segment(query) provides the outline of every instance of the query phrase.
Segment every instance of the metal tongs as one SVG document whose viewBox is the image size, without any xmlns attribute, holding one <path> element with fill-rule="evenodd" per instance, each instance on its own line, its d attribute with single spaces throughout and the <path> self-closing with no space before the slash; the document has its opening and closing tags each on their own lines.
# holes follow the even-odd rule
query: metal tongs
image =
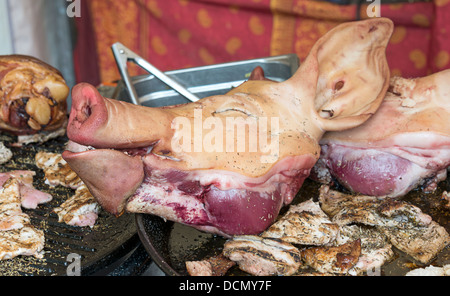
<svg viewBox="0 0 450 296">
<path fill-rule="evenodd" d="M 147 61 L 120 43 L 118 42 L 112 45 L 112 50 L 121 76 L 125 84 L 132 103 L 140 105 L 136 91 L 128 71 L 127 63 L 132 62 L 139 66 L 157 78 L 171 88 L 176 91 L 187 99 L 193 102 L 199 100 L 199 98 L 186 89 L 183 85 L 174 80 Z"/>
</svg>

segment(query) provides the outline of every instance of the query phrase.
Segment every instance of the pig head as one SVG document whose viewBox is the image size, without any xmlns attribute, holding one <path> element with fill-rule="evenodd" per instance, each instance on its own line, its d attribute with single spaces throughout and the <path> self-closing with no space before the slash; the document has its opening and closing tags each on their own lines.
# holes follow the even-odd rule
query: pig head
<svg viewBox="0 0 450 296">
<path fill-rule="evenodd" d="M 260 79 L 249 80 L 226 94 L 204 98 L 194 103 L 160 108 L 143 107 L 102 97 L 93 86 L 82 84 L 75 86 L 72 93 L 73 102 L 67 132 L 71 141 L 90 147 L 85 152 L 64 151 L 63 157 L 86 184 L 105 210 L 117 215 L 124 211 L 154 214 L 170 220 L 187 224 L 202 230 L 228 235 L 259 233 L 269 226 L 276 218 L 281 207 L 291 202 L 319 156 L 320 150 L 318 143 L 324 132 L 348 129 L 362 124 L 378 109 L 388 87 L 389 71 L 385 56 L 385 49 L 393 29 L 392 21 L 380 18 L 370 20 L 343 24 L 330 31 L 318 41 L 293 77 L 281 83 Z"/>
<path fill-rule="evenodd" d="M 326 133 L 320 143 L 322 147 L 321 156 L 313 171 L 315 178 L 324 183 L 329 183 L 332 177 L 349 190 L 367 195 L 399 197 L 420 186 L 426 191 L 431 192 L 435 190 L 439 181 L 445 180 L 450 162 L 450 69 L 421 78 L 409 79 L 398 77 L 391 78 L 389 89 L 383 102 L 376 114 L 363 124 L 357 127 L 339 133 L 335 132 Z"/>
</svg>

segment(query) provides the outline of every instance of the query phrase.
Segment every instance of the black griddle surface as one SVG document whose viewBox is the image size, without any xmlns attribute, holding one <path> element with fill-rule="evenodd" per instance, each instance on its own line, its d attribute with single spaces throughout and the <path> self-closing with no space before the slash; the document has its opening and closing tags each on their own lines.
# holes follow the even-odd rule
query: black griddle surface
<svg viewBox="0 0 450 296">
<path fill-rule="evenodd" d="M 31 144 L 18 148 L 9 145 L 16 141 L 16 137 L 0 133 L 0 139 L 13 153 L 13 159 L 0 166 L 0 172 L 15 170 L 32 170 L 36 172 L 34 179 L 34 187 L 42 191 L 50 193 L 54 198 L 49 203 L 40 205 L 34 210 L 22 210 L 31 217 L 31 222 L 35 227 L 44 231 L 45 236 L 44 259 L 39 259 L 28 256 L 20 256 L 10 259 L 0 261 L 0 275 L 66 275 L 77 271 L 76 262 L 80 262 L 80 275 L 91 275 L 105 268 L 130 252 L 140 243 L 136 230 L 134 214 L 124 214 L 118 218 L 101 210 L 94 228 L 71 226 L 58 222 L 58 216 L 52 211 L 70 196 L 74 194 L 74 190 L 60 186 L 52 187 L 44 183 L 44 172 L 36 167 L 34 159 L 36 153 L 40 151 L 56 152 L 61 153 L 68 140 L 66 137 L 60 137 L 41 144 Z"/>
</svg>

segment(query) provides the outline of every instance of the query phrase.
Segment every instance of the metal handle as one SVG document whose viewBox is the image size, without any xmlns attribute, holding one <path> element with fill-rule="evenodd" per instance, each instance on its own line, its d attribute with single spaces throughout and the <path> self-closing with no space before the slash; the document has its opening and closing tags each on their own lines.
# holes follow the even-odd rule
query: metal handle
<svg viewBox="0 0 450 296">
<path fill-rule="evenodd" d="M 121 76 L 124 81 L 126 86 L 132 102 L 137 105 L 140 105 L 136 91 L 130 77 L 128 73 L 127 62 L 133 62 L 145 70 L 153 75 L 167 85 L 189 100 L 194 102 L 200 99 L 195 95 L 190 92 L 183 86 L 179 83 L 171 78 L 138 55 L 120 43 L 118 42 L 112 45 L 112 50 Z"/>
</svg>

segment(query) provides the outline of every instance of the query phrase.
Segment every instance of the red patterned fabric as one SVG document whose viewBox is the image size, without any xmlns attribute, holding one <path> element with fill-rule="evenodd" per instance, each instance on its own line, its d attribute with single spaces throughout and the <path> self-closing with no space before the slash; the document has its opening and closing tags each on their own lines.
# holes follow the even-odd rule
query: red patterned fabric
<svg viewBox="0 0 450 296">
<path fill-rule="evenodd" d="M 93 29 L 95 45 L 90 43 L 84 44 L 95 48 L 95 52 L 84 50 L 82 46 L 77 47 L 76 52 L 79 62 L 83 61 L 84 55 L 95 55 L 97 64 L 77 65 L 77 81 L 95 81 L 89 68 L 99 68 L 97 81 L 108 82 L 120 79 L 110 47 L 114 42 L 120 42 L 143 57 L 163 71 L 225 62 L 292 53 L 296 53 L 301 59 L 305 58 L 315 41 L 333 27 L 342 22 L 355 20 L 358 14 L 356 5 L 338 5 L 323 1 L 299 0 L 127 0 L 90 0 L 82 3 L 88 6 L 81 18 L 77 19 L 80 36 L 85 36 L 89 26 L 79 25 L 88 22 Z M 391 18 L 395 24 L 395 30 L 387 50 L 387 56 L 392 74 L 407 77 L 424 76 L 450 67 L 450 0 L 435 0 L 431 2 L 402 3 L 381 5 L 381 16 Z M 367 5 L 362 5 L 359 12 L 360 18 L 367 18 Z M 144 72 L 137 67 L 133 67 L 129 70 L 133 76 Z"/>
</svg>

